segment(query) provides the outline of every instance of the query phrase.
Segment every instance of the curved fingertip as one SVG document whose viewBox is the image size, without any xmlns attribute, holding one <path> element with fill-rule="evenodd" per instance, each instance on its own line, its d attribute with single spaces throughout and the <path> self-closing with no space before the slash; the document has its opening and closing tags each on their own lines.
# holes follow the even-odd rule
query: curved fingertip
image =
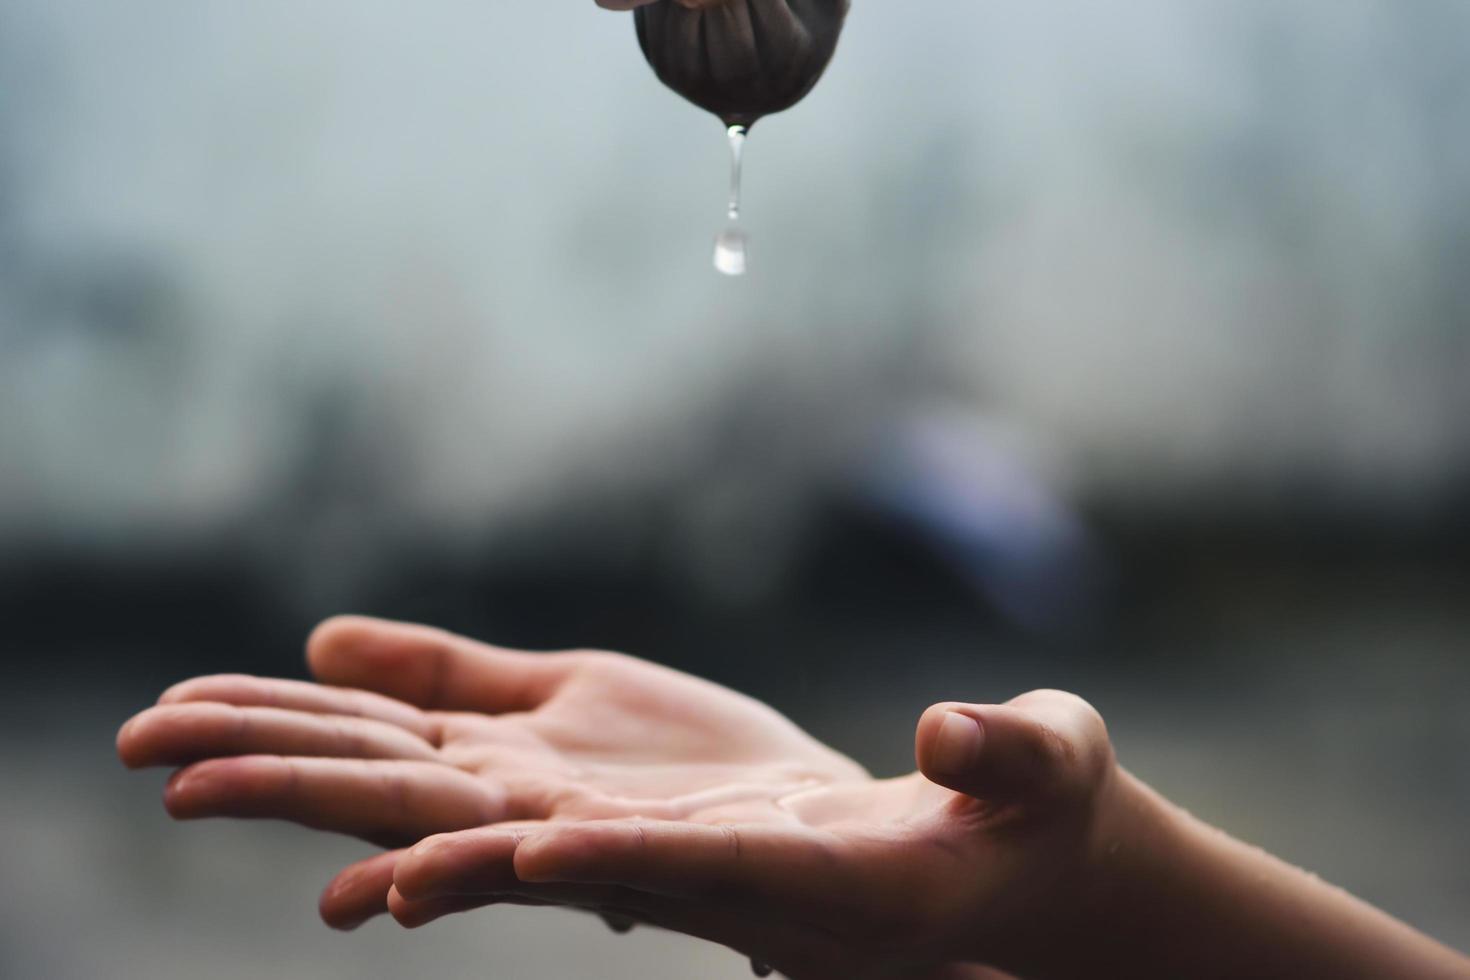
<svg viewBox="0 0 1470 980">
<path fill-rule="evenodd" d="M 446 916 L 498 904 L 502 901 L 499 896 L 457 896 L 423 900 L 408 900 L 394 889 L 388 893 L 388 909 L 397 923 L 407 929 L 418 929 Z"/>
<path fill-rule="evenodd" d="M 247 815 L 239 810 L 242 802 L 273 798 L 292 778 L 289 768 L 281 758 L 269 756 L 243 756 L 239 757 L 209 759 L 183 767 L 172 774 L 164 788 L 164 806 L 175 819 L 187 820 L 222 814 L 225 808 L 232 808 L 229 815 L 240 816 Z"/>
<path fill-rule="evenodd" d="M 177 701 L 166 705 L 156 705 L 136 714 L 125 723 L 118 732 L 116 743 L 119 756 L 125 765 L 133 769 L 162 765 L 179 765 L 188 761 L 188 752 L 169 751 L 169 741 L 178 742 L 178 723 L 183 713 L 191 709 L 176 707 Z"/>
<path fill-rule="evenodd" d="M 387 907 L 394 920 L 405 929 L 413 930 L 425 926 L 448 913 L 442 900 L 414 900 L 406 898 L 394 887 L 387 893 Z"/>
<path fill-rule="evenodd" d="M 423 924 L 415 919 L 413 915 L 413 903 L 402 895 L 394 884 L 387 892 L 386 901 L 388 912 L 397 923 L 405 928 L 413 929 Z"/>
<path fill-rule="evenodd" d="M 183 796 L 181 787 L 185 780 L 185 776 L 188 766 L 174 771 L 168 778 L 162 792 L 163 805 L 170 815 L 178 819 L 182 816 L 178 811 Z"/>
<path fill-rule="evenodd" d="M 343 614 L 330 617 L 317 625 L 308 636 L 305 646 L 307 663 L 315 675 L 322 668 L 330 665 L 330 661 L 345 648 L 360 640 L 366 630 L 371 629 L 374 621 L 358 615 Z"/>
<path fill-rule="evenodd" d="M 242 673 L 227 673 L 193 677 L 177 683 L 166 689 L 157 700 L 158 705 L 171 705 L 201 701 L 230 700 L 230 694 L 243 686 L 247 688 L 260 683 L 261 677 Z"/>
<path fill-rule="evenodd" d="M 362 916 L 355 914 L 351 909 L 332 894 L 329 886 L 318 899 L 318 913 L 324 924 L 335 931 L 344 932 L 353 932 L 367 922 L 372 916 Z M 385 903 L 383 912 L 387 911 Z"/>
<path fill-rule="evenodd" d="M 192 699 L 193 693 L 200 688 L 201 684 L 209 678 L 195 677 L 178 682 L 165 689 L 159 696 L 156 703 L 161 705 L 182 703 Z"/>
<path fill-rule="evenodd" d="M 338 873 L 324 889 L 319 898 L 318 908 L 321 918 L 329 927 L 341 931 L 352 931 L 371 919 L 388 912 L 387 893 L 391 887 L 395 865 L 404 852 L 390 851 L 356 863 Z"/>
<path fill-rule="evenodd" d="M 985 726 L 977 712 L 947 708 L 929 717 L 917 745 L 917 753 L 920 769 L 929 777 L 947 784 L 951 780 L 963 780 L 980 763 L 985 741 Z"/>
<path fill-rule="evenodd" d="M 141 715 L 135 715 L 121 725 L 115 737 L 115 749 L 120 760 L 128 769 L 139 769 L 146 765 L 145 756 L 139 749 L 138 735 Z"/>
<path fill-rule="evenodd" d="M 204 815 L 200 803 L 200 795 L 197 791 L 202 784 L 197 772 L 207 764 L 201 763 L 179 769 L 172 773 L 166 782 L 163 792 L 163 805 L 170 816 L 177 820 L 193 819 Z"/>
<path fill-rule="evenodd" d="M 330 685 L 368 690 L 416 703 L 412 695 L 422 681 L 414 667 L 424 651 L 442 642 L 442 632 L 431 628 L 356 615 L 340 615 L 324 621 L 313 630 L 306 643 L 306 658 L 310 674 L 319 682 Z"/>
<path fill-rule="evenodd" d="M 1045 776 L 1042 758 L 1027 758 L 1026 746 L 1018 745 L 1017 724 L 1013 709 L 992 705 L 941 702 L 924 711 L 916 728 L 915 753 L 919 770 L 930 781 L 955 791 L 983 800 L 1009 799 L 1028 794 L 1033 783 Z"/>
</svg>

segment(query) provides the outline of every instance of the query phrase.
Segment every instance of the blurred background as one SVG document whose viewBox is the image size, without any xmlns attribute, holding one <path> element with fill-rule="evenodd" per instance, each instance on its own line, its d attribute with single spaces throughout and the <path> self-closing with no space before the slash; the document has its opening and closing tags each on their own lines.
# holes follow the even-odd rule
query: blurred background
<svg viewBox="0 0 1470 980">
<path fill-rule="evenodd" d="M 124 774 L 111 753 L 115 727 L 174 679 L 223 669 L 301 676 L 301 642 L 314 621 L 343 610 L 422 620 L 511 645 L 621 648 L 734 685 L 770 701 L 883 775 L 910 768 L 912 723 L 934 699 L 1002 700 L 1039 685 L 1078 690 L 1109 718 L 1125 765 L 1195 812 L 1382 905 L 1450 943 L 1470 947 L 1470 302 L 1470 6 L 1459 0 L 1136 0 L 1125 9 L 1082 2 L 858 3 L 833 69 L 809 101 L 755 129 L 746 157 L 752 276 L 725 281 L 708 264 L 724 209 L 725 150 L 719 125 L 657 85 L 638 53 L 630 20 L 586 3 L 221 0 L 0 0 L 0 621 L 3 625 L 0 972 L 4 977 L 740 977 L 749 969 L 729 952 L 648 933 L 617 941 L 598 925 L 560 914 L 483 914 L 408 935 L 383 922 L 344 938 L 315 922 L 315 891 L 362 847 L 274 825 L 170 825 L 157 802 L 164 775 Z"/>
</svg>

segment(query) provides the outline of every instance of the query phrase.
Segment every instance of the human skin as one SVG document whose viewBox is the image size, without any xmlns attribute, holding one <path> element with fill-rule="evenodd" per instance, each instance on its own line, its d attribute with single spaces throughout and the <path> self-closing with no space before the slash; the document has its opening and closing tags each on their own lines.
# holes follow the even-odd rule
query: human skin
<svg viewBox="0 0 1470 980">
<path fill-rule="evenodd" d="M 277 818 L 362 838 L 391 849 L 345 869 L 321 896 L 320 911 L 327 924 L 348 930 L 389 909 L 394 869 L 403 852 L 393 849 L 439 832 L 515 819 L 567 820 L 635 816 L 693 820 L 830 786 L 862 787 L 873 782 L 859 765 L 815 741 L 768 707 L 724 688 L 629 657 L 600 652 L 532 654 L 495 648 L 426 627 L 345 616 L 322 625 L 308 641 L 308 663 L 319 684 L 231 675 L 198 678 L 176 685 L 122 727 L 117 740 L 119 754 L 129 767 L 181 766 L 165 786 L 164 805 L 179 820 L 209 817 Z M 551 902 L 542 895 L 519 894 L 497 899 L 532 904 L 560 904 L 599 912 L 619 929 L 637 920 L 604 903 Z M 980 967 L 954 964 L 935 968 L 933 980 L 976 980 L 997 975 Z M 443 902 L 417 908 L 444 911 Z"/>
<path fill-rule="evenodd" d="M 1057 692 L 1032 692 L 1001 706 L 946 702 L 927 711 L 916 729 L 917 773 L 878 781 L 761 704 L 705 682 L 620 655 L 591 652 L 536 655 L 490 647 L 424 627 L 344 618 L 320 627 L 307 647 L 316 684 L 235 676 L 201 678 L 176 686 L 119 731 L 118 751 L 128 766 L 181 765 L 165 789 L 165 805 L 174 817 L 269 817 L 360 837 L 391 849 L 343 870 L 321 895 L 320 914 L 334 928 L 353 928 L 387 911 L 407 927 L 497 904 L 563 906 L 597 912 L 618 926 L 644 922 L 728 945 L 799 980 L 978 980 L 1005 972 L 1028 977 L 1470 978 L 1470 962 L 1375 909 L 1203 824 L 1171 805 L 1118 766 L 1101 717 L 1080 699 Z M 626 11 L 658 0 L 597 0 L 600 7 Z M 697 10 L 723 0 L 670 0 Z"/>
<path fill-rule="evenodd" d="M 308 661 L 320 684 L 231 676 L 193 679 L 172 688 L 119 731 L 118 752 L 129 766 L 182 765 L 165 788 L 165 804 L 174 817 L 273 817 L 353 835 L 396 849 L 346 868 L 323 893 L 320 912 L 330 925 L 350 929 L 387 910 L 406 927 L 495 904 L 557 905 L 599 912 L 616 924 L 645 923 L 719 942 L 776 967 L 794 979 L 911 977 L 952 980 L 994 976 L 980 962 L 1019 976 L 1241 977 L 1468 977 L 1468 961 L 1376 910 L 1192 819 L 1118 767 L 1101 718 L 1079 698 L 1038 691 L 1004 705 L 940 704 L 923 714 L 916 733 L 918 773 L 878 781 L 762 704 L 706 682 L 625 656 L 594 652 L 532 654 L 495 648 L 425 627 L 348 617 L 323 624 L 308 642 Z"/>
<path fill-rule="evenodd" d="M 854 811 L 869 794 L 901 806 L 916 780 L 877 784 L 854 762 L 815 741 L 768 707 L 724 688 L 629 657 L 601 652 L 533 654 L 495 648 L 423 626 L 346 617 L 324 623 L 308 641 L 308 663 L 319 684 L 231 675 L 198 678 L 176 685 L 120 729 L 118 752 L 129 767 L 180 766 L 165 787 L 164 805 L 178 820 L 209 817 L 276 818 L 363 838 L 391 850 L 345 869 L 323 893 L 319 910 L 329 925 L 350 930 L 396 903 L 406 925 L 414 915 L 443 914 L 454 902 L 399 903 L 391 887 L 401 847 L 434 833 L 513 819 L 555 821 L 626 817 L 703 821 L 744 812 L 763 818 L 788 799 L 816 801 L 823 786 Z M 467 903 L 558 904 L 600 913 L 618 928 L 651 918 L 621 914 L 615 902 L 552 900 L 547 888 Z M 1000 975 L 977 965 L 945 963 L 925 974 L 933 980 L 977 980 Z"/>
</svg>

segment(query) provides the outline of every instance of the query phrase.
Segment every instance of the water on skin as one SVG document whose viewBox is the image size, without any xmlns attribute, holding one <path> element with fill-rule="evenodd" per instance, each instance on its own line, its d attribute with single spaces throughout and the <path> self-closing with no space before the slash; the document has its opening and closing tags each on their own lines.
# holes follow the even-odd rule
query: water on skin
<svg viewBox="0 0 1470 980">
<path fill-rule="evenodd" d="M 743 151 L 748 129 L 741 125 L 733 125 L 727 131 L 731 157 L 731 175 L 730 194 L 727 214 L 728 222 L 715 241 L 714 266 L 720 272 L 728 276 L 736 277 L 746 275 L 748 238 L 741 224 L 741 206 Z"/>
</svg>

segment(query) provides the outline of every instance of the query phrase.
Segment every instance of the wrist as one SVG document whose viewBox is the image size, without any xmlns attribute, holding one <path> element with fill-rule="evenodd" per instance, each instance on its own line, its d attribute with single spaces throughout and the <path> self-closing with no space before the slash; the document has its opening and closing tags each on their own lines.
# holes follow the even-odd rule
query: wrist
<svg viewBox="0 0 1470 980">
<path fill-rule="evenodd" d="M 1099 803 L 1086 852 L 1068 889 L 1059 893 L 1054 915 L 1042 910 L 1045 938 L 1024 950 L 1025 958 L 997 964 L 1031 980 L 1067 980 L 1100 976 L 1221 978 L 1327 976 L 1368 980 L 1386 976 L 1470 977 L 1470 961 L 1357 899 L 1192 817 L 1126 772 L 1116 768 Z"/>
<path fill-rule="evenodd" d="M 1127 938 L 1150 920 L 1167 885 L 1155 893 L 1184 840 L 1187 816 L 1113 762 L 1079 814 L 1075 848 L 1044 893 L 1028 906 L 1027 914 L 997 947 L 1000 953 L 987 961 L 1029 980 L 1062 980 L 1111 974 L 1104 952 L 1127 947 Z M 1126 960 L 1116 965 L 1126 973 Z"/>
</svg>

